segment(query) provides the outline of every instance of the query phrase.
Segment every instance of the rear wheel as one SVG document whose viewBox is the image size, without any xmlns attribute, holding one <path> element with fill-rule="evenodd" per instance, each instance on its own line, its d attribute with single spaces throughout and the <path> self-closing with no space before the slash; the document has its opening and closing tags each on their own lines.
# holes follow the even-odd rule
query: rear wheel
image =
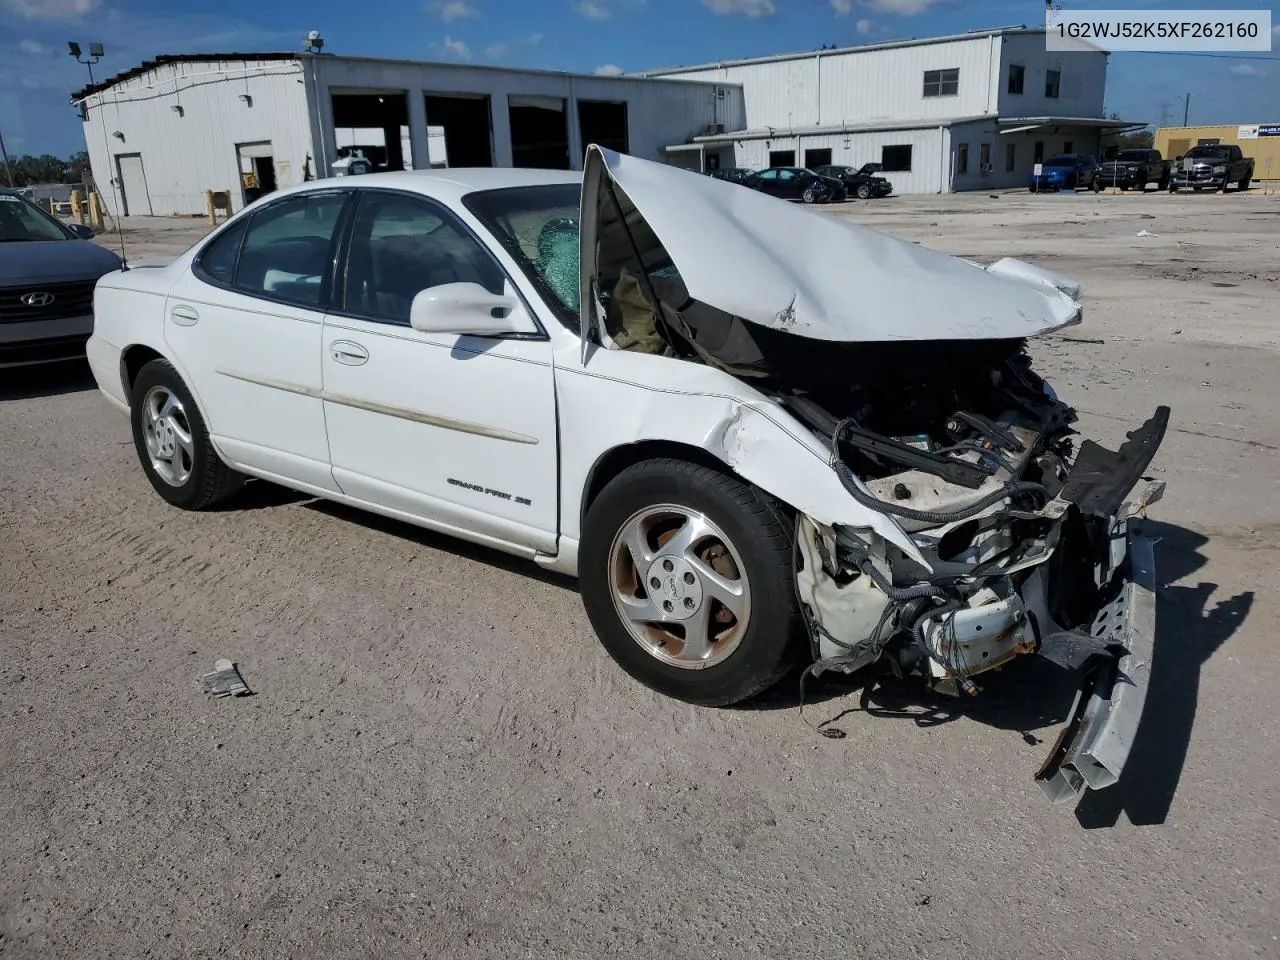
<svg viewBox="0 0 1280 960">
<path fill-rule="evenodd" d="M 759 491 L 733 477 L 685 461 L 668 459 L 644 462 L 622 472 L 603 489 L 586 514 L 579 564 L 580 587 L 588 616 L 606 650 L 628 674 L 659 693 L 692 703 L 719 707 L 747 699 L 774 684 L 798 658 L 803 632 L 794 592 L 791 530 L 775 504 Z"/>
<path fill-rule="evenodd" d="M 212 445 L 202 416 L 191 393 L 169 361 L 156 359 L 143 366 L 133 384 L 131 398 L 131 418 L 136 452 L 149 481 L 160 496 L 172 505 L 189 510 L 206 509 L 226 499 L 241 488 L 244 477 L 223 463 Z"/>
</svg>

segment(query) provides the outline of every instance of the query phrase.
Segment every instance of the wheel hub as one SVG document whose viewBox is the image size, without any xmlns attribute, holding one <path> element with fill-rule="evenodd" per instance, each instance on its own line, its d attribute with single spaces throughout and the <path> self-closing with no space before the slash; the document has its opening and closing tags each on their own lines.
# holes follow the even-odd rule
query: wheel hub
<svg viewBox="0 0 1280 960">
<path fill-rule="evenodd" d="M 684 621 L 696 614 L 704 602 L 704 593 L 701 580 L 686 559 L 678 556 L 659 556 L 648 568 L 645 575 L 646 589 L 652 599 L 661 606 L 668 619 Z"/>
</svg>

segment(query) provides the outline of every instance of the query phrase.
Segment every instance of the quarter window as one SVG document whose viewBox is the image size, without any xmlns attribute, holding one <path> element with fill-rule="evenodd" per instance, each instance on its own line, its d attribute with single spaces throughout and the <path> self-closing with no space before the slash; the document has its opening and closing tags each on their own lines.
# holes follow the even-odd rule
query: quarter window
<svg viewBox="0 0 1280 960">
<path fill-rule="evenodd" d="M 954 96 L 958 94 L 958 68 L 924 71 L 923 97 Z"/>
<path fill-rule="evenodd" d="M 335 230 L 343 207 L 349 196 L 345 191 L 291 197 L 268 206 L 254 214 L 248 225 L 234 273 L 233 285 L 242 292 L 306 306 L 320 306 L 325 295 L 327 267 L 332 261 Z"/>
<path fill-rule="evenodd" d="M 200 269 L 210 278 L 224 284 L 232 284 L 235 268 L 248 220 L 247 218 L 241 218 L 221 232 L 215 240 L 207 246 L 201 255 L 199 263 Z"/>
<path fill-rule="evenodd" d="M 408 324 L 413 299 L 420 291 L 447 283 L 475 282 L 496 295 L 505 292 L 505 274 L 495 260 L 451 214 L 434 204 L 404 194 L 371 192 L 364 195 L 353 228 L 345 278 L 343 302 L 344 311 L 377 320 Z"/>
</svg>

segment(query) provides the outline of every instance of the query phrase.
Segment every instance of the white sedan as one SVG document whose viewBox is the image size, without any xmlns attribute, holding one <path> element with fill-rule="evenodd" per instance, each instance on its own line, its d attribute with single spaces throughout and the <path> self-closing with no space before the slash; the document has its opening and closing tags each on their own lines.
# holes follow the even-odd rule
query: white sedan
<svg viewBox="0 0 1280 960">
<path fill-rule="evenodd" d="M 249 475 L 491 546 L 576 577 L 599 639 L 626 672 L 663 693 L 702 705 L 731 705 L 763 691 L 803 658 L 814 672 L 885 666 L 950 694 L 974 693 L 984 671 L 1037 653 L 1083 675 L 1082 692 L 1058 746 L 1037 778 L 1054 801 L 1115 782 L 1126 758 L 1145 698 L 1154 631 L 1152 548 L 1135 518 L 1163 489 L 1142 478 L 1162 438 L 1169 411 L 1163 407 L 1116 452 L 1071 440 L 1074 412 L 1030 369 L 1025 339 L 1079 321 L 1079 285 L 1015 259 L 982 267 L 700 175 L 591 147 L 583 173 L 500 169 L 391 173 L 307 183 L 260 199 L 171 263 L 115 271 L 98 282 L 88 355 L 101 392 L 130 416 L 140 463 L 158 494 L 177 507 L 203 509 L 230 498 Z"/>
</svg>

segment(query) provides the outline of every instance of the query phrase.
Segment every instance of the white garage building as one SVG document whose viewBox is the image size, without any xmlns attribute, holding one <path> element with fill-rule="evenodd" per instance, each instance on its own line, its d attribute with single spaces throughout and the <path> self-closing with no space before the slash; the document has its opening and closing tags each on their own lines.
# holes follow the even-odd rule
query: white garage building
<svg viewBox="0 0 1280 960">
<path fill-rule="evenodd" d="M 412 169 L 433 166 L 526 166 L 559 169 L 580 169 L 586 144 L 593 142 L 645 158 L 663 160 L 666 147 L 709 131 L 745 126 L 742 88 L 731 84 L 575 75 L 557 72 L 300 53 L 233 54 L 164 55 L 77 92 L 94 179 L 110 213 L 130 215 L 198 214 L 205 210 L 205 190 L 229 191 L 234 210 L 265 191 L 333 174 L 333 163 L 352 153 L 371 158 L 379 169 Z"/>
<path fill-rule="evenodd" d="M 976 31 L 965 34 L 649 71 L 638 76 L 689 79 L 744 88 L 747 124 L 668 146 L 669 161 L 696 169 L 770 166 L 883 163 L 885 175 L 899 193 L 929 193 L 1022 186 L 1033 164 L 1057 152 L 1097 153 L 1101 131 L 1134 124 L 1106 119 L 1103 112 L 1107 59 L 1105 52 L 1047 52 L 1044 29 L 1016 27 Z"/>
</svg>

